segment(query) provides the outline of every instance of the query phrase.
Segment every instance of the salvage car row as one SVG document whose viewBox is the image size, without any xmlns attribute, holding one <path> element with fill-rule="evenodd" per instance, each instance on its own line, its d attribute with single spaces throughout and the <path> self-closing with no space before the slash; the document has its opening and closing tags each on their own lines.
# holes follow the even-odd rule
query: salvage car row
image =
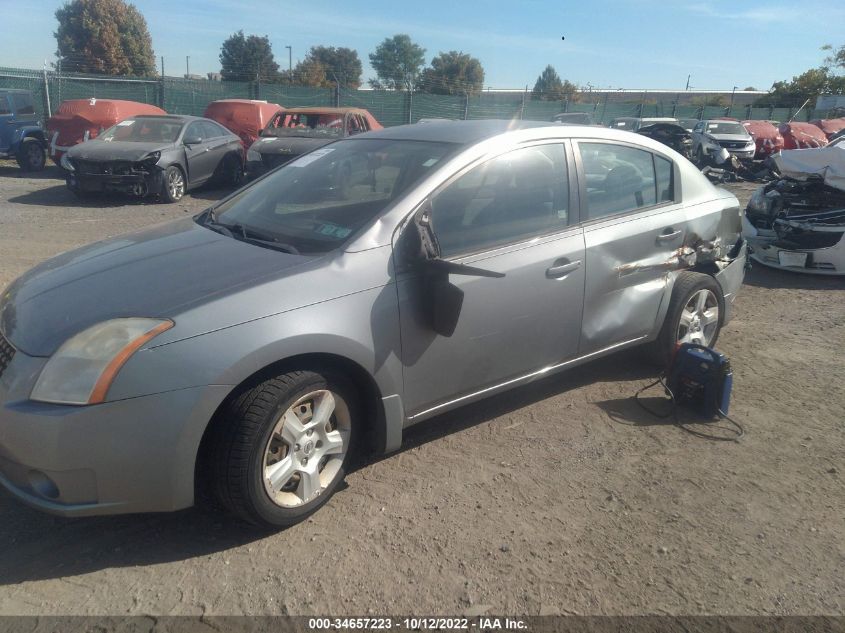
<svg viewBox="0 0 845 633">
<path fill-rule="evenodd" d="M 278 105 L 262 101 L 235 99 L 211 102 L 202 117 L 168 114 L 156 106 L 131 101 L 93 98 L 64 101 L 43 129 L 37 118 L 31 93 L 23 90 L 1 90 L 0 99 L 6 105 L 0 109 L 0 118 L 8 119 L 0 130 L 0 155 L 15 158 L 23 169 L 37 171 L 44 168 L 47 154 L 65 170 L 68 188 L 80 197 L 107 191 L 118 191 L 141 197 L 153 195 L 166 202 L 176 202 L 188 191 L 213 180 L 225 185 L 238 186 L 246 173 L 259 175 L 304 153 L 338 139 L 382 127 L 368 111 L 362 109 L 313 107 L 285 109 Z M 262 136 L 260 146 L 252 146 Z"/>
</svg>

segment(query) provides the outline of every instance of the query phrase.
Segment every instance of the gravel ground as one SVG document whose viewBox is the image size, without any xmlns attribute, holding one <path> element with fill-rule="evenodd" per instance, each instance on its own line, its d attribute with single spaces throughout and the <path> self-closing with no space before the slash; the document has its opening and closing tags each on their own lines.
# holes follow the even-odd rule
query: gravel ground
<svg viewBox="0 0 845 633">
<path fill-rule="evenodd" d="M 845 281 L 754 268 L 739 296 L 736 318 L 724 331 L 718 346 L 731 357 L 735 378 L 731 412 L 748 433 L 739 443 L 706 441 L 646 415 L 629 398 L 654 372 L 632 352 L 616 355 L 434 419 L 408 432 L 401 452 L 359 467 L 327 506 L 303 524 L 275 534 L 261 533 L 200 508 L 172 514 L 65 520 L 36 513 L 0 492 L 0 614 L 485 614 L 843 614 L 845 557 L 842 354 L 845 332 Z M 11 163 L 0 163 L 0 288 L 46 257 L 82 244 L 201 210 L 225 191 L 200 191 L 176 205 L 130 203 L 119 197 L 81 203 L 66 190 L 56 167 L 27 178 Z M 754 186 L 732 186 L 744 201 Z"/>
</svg>

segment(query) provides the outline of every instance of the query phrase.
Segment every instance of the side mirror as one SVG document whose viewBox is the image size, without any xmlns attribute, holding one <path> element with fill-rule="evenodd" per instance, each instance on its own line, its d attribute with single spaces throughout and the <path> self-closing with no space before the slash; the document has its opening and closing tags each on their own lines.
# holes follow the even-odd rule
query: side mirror
<svg viewBox="0 0 845 633">
<path fill-rule="evenodd" d="M 427 321 L 434 332 L 447 337 L 452 336 L 458 324 L 465 291 L 450 282 L 450 274 L 497 278 L 505 277 L 504 273 L 479 268 L 440 258 L 441 250 L 432 226 L 432 209 L 430 200 L 424 203 L 414 216 L 415 239 L 409 254 L 423 274 L 423 301 L 425 308 Z"/>
<path fill-rule="evenodd" d="M 183 144 L 187 146 L 194 145 L 202 143 L 203 139 L 198 136 L 186 136 L 183 140 Z"/>
</svg>

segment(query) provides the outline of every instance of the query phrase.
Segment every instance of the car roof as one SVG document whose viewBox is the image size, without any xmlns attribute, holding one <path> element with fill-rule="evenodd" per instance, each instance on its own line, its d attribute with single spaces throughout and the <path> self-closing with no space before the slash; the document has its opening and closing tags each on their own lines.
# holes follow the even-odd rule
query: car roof
<svg viewBox="0 0 845 633">
<path fill-rule="evenodd" d="M 188 115 L 175 115 L 171 114 L 161 115 L 151 115 L 142 114 L 129 117 L 133 119 L 145 119 L 168 120 L 184 122 L 199 120 L 211 120 L 204 117 L 200 117 Z"/>
<path fill-rule="evenodd" d="M 358 135 L 354 138 L 363 138 L 368 137 L 401 140 L 415 140 L 437 142 L 450 142 L 459 144 L 468 145 L 511 131 L 525 129 L 547 127 L 559 130 L 565 127 L 572 128 L 580 126 L 565 126 L 552 122 L 513 120 L 443 120 L 428 120 L 418 123 L 393 127 Z"/>
<path fill-rule="evenodd" d="M 294 113 L 303 113 L 310 112 L 330 114 L 342 114 L 349 113 L 370 114 L 366 109 L 353 107 L 335 107 L 313 106 L 306 106 L 304 107 L 285 108 L 285 114 Z"/>
</svg>

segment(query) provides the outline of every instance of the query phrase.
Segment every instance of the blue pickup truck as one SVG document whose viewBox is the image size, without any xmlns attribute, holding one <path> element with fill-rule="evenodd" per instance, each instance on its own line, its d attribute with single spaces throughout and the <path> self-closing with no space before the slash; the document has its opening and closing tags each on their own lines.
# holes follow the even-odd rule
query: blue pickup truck
<svg viewBox="0 0 845 633">
<path fill-rule="evenodd" d="M 46 150 L 47 144 L 43 128 L 35 110 L 32 93 L 26 90 L 10 89 L 0 89 L 0 158 L 15 158 L 22 169 L 29 171 L 38 171 L 44 168 L 46 161 Z"/>
</svg>

